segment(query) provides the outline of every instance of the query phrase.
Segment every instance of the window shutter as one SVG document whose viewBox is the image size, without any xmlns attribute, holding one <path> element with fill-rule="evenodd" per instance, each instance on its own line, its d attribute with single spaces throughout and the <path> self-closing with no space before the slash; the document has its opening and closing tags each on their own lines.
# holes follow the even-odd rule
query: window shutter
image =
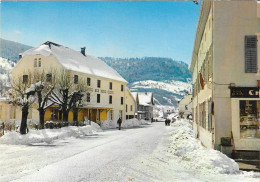
<svg viewBox="0 0 260 182">
<path fill-rule="evenodd" d="M 257 36 L 255 35 L 251 35 L 249 36 L 245 36 L 245 72 L 248 73 L 257 73 Z"/>
</svg>

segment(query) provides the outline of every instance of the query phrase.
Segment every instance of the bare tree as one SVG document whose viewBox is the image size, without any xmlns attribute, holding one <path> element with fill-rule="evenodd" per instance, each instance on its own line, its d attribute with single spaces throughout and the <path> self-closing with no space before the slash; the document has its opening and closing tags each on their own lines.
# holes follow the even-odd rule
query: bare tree
<svg viewBox="0 0 260 182">
<path fill-rule="evenodd" d="M 77 110 L 80 104 L 80 102 L 83 96 L 83 91 L 84 91 L 86 87 L 83 81 L 83 79 L 78 80 L 78 75 L 76 78 L 72 76 L 72 72 L 69 70 L 63 69 L 58 73 L 56 82 L 56 87 L 50 97 L 50 100 L 55 104 L 59 106 L 61 111 L 62 111 L 63 121 L 68 121 L 68 115 L 70 110 L 73 109 L 73 120 L 77 120 L 77 114 L 78 110 Z"/>
<path fill-rule="evenodd" d="M 29 72 L 26 76 L 24 75 L 17 78 L 13 80 L 12 87 L 8 94 L 10 102 L 16 105 L 21 106 L 22 110 L 22 115 L 20 129 L 20 133 L 22 134 L 26 134 L 27 132 L 27 119 L 29 111 L 29 107 L 35 102 L 35 96 L 34 98 L 35 90 L 35 86 L 30 84 L 32 83 L 32 74 Z"/>
<path fill-rule="evenodd" d="M 40 72 L 39 71 L 35 71 L 33 77 L 33 81 L 35 85 L 35 90 L 37 98 L 38 105 L 39 117 L 40 129 L 43 129 L 44 127 L 44 116 L 47 109 L 48 108 L 54 104 L 53 102 L 50 102 L 50 96 L 54 89 L 55 85 L 55 76 L 53 71 L 49 71 L 46 75 L 44 71 Z"/>
</svg>

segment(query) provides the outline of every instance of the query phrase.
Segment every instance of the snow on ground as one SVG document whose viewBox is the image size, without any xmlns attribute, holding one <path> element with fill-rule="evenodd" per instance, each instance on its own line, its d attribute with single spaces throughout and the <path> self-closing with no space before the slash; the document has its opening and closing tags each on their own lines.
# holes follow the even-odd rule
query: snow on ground
<svg viewBox="0 0 260 182">
<path fill-rule="evenodd" d="M 136 127 L 142 125 L 146 125 L 150 123 L 150 122 L 143 120 L 139 120 L 135 118 L 132 119 L 124 120 L 122 123 L 121 127 L 123 128 L 127 128 Z M 114 129 L 118 127 L 117 121 L 115 120 L 107 120 L 105 121 L 101 121 L 101 129 Z"/>
<path fill-rule="evenodd" d="M 202 147 L 200 142 L 193 137 L 191 126 L 188 120 L 179 120 L 170 126 L 164 126 L 164 123 L 154 123 L 130 129 L 117 130 L 113 129 L 103 131 L 91 136 L 74 137 L 57 139 L 50 144 L 46 143 L 39 145 L 14 145 L 0 144 L 1 157 L 0 160 L 0 182 L 9 181 L 13 180 L 18 181 L 60 181 L 64 182 L 75 181 L 93 181 L 102 182 L 127 181 L 158 182 L 179 181 L 183 182 L 190 181 L 209 181 L 216 182 L 220 181 L 235 182 L 253 182 L 260 181 L 260 174 L 255 172 L 245 172 L 239 171 L 237 164 L 220 152 Z"/>
<path fill-rule="evenodd" d="M 237 163 L 233 160 L 229 158 L 221 152 L 203 147 L 199 141 L 193 137 L 193 133 L 192 126 L 188 120 L 177 120 L 173 125 L 174 129 L 171 132 L 170 144 L 167 150 L 167 152 L 172 154 L 177 157 L 177 158 L 182 164 L 185 168 L 197 171 L 208 173 L 208 172 L 212 173 L 235 174 L 239 173 L 239 167 Z"/>
<path fill-rule="evenodd" d="M 260 173 L 254 172 L 246 172 L 240 171 L 238 165 L 234 160 L 229 158 L 225 155 L 218 151 L 211 149 L 204 148 L 199 141 L 193 137 L 192 125 L 191 125 L 189 120 L 177 120 L 171 127 L 167 127 L 169 139 L 169 141 L 165 138 L 154 152 L 150 155 L 140 156 L 131 162 L 131 168 L 135 170 L 129 175 L 125 176 L 129 179 L 133 179 L 137 181 L 146 181 L 152 179 L 151 181 L 179 181 L 183 182 L 190 181 L 199 181 L 197 182 L 206 181 L 224 181 L 231 182 L 229 181 L 240 182 L 260 182 Z"/>
<path fill-rule="evenodd" d="M 35 130 L 31 130 L 25 135 L 19 135 L 21 134 L 14 131 L 13 131 L 6 134 L 0 138 L 0 143 L 3 144 L 11 144 L 16 145 L 18 144 L 25 145 L 37 143 L 49 143 L 47 144 L 53 143 L 54 140 L 59 140 L 71 137 L 79 138 L 84 136 L 93 135 L 97 130 L 97 129 L 89 125 L 86 126 L 81 127 L 73 126 L 65 127 L 58 129 L 53 129 Z"/>
<path fill-rule="evenodd" d="M 25 145 L 39 143 L 49 143 L 47 144 L 53 143 L 54 140 L 59 140 L 71 137 L 79 138 L 96 134 L 102 131 L 102 129 L 106 130 L 107 129 L 114 129 L 119 126 L 118 125 L 116 121 L 102 121 L 101 123 L 101 127 L 97 124 L 96 123 L 91 121 L 90 124 L 85 126 L 81 127 L 74 126 L 64 127 L 57 129 L 31 130 L 25 135 L 21 135 L 17 132 L 15 131 L 9 132 L 2 137 L 0 139 L 0 144 L 6 144 L 19 145 L 17 144 Z M 122 128 L 128 128 L 140 126 L 150 124 L 147 121 L 134 118 L 135 119 L 132 119 L 126 120 L 122 122 Z"/>
<path fill-rule="evenodd" d="M 159 89 L 163 90 L 177 94 L 181 95 L 185 95 L 187 93 L 185 92 L 190 92 L 192 86 L 190 82 L 184 82 L 172 80 L 167 83 L 159 81 L 147 80 L 143 81 L 134 82 L 132 85 L 131 90 L 134 89 L 140 88 L 149 89 Z"/>
</svg>

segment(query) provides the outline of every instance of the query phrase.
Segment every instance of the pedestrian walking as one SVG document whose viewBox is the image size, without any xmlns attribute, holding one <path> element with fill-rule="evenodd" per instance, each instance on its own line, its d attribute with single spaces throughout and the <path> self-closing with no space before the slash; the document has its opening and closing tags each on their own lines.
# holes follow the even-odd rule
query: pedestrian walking
<svg viewBox="0 0 260 182">
<path fill-rule="evenodd" d="M 119 126 L 119 130 L 121 130 L 122 118 L 121 120 L 120 116 L 117 122 Z"/>
</svg>

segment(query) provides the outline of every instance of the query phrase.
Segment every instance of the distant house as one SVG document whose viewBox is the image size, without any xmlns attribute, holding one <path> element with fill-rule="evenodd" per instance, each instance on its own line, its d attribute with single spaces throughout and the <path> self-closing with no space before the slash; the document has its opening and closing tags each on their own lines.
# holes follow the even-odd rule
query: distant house
<svg viewBox="0 0 260 182">
<path fill-rule="evenodd" d="M 181 99 L 178 103 L 179 114 L 181 118 L 186 118 L 190 115 L 192 114 L 192 95 L 190 94 L 188 95 L 187 95 Z"/>
<path fill-rule="evenodd" d="M 137 117 L 138 119 L 142 119 L 151 120 L 153 117 L 153 108 L 154 104 L 153 93 L 151 92 L 134 92 L 131 94 L 133 94 L 136 100 L 137 108 Z"/>
<path fill-rule="evenodd" d="M 131 119 L 135 117 L 136 105 L 136 101 L 134 97 L 131 93 L 129 89 L 127 87 L 126 90 L 126 97 L 125 95 L 126 102 L 125 111 L 126 115 L 126 119 Z"/>
<path fill-rule="evenodd" d="M 28 78 L 28 72 L 43 71 L 50 77 L 54 76 L 56 75 L 51 75 L 51 71 L 65 69 L 70 71 L 72 79 L 74 80 L 74 84 L 78 84 L 78 80 L 83 80 L 88 89 L 84 95 L 80 109 L 78 112 L 78 121 L 84 121 L 85 118 L 98 123 L 103 120 L 117 120 L 120 116 L 125 121 L 126 116 L 133 115 L 131 111 L 131 105 L 135 105 L 133 98 L 132 101 L 126 89 L 127 81 L 112 68 L 101 60 L 85 53 L 85 47 L 81 48 L 81 51 L 77 51 L 49 41 L 48 41 L 39 46 L 31 49 L 30 49 L 19 55 L 20 59 L 19 61 L 12 71 L 12 79 L 14 80 L 20 77 L 24 79 Z M 44 120 L 61 120 L 61 114 L 56 105 L 47 109 L 45 115 Z M 36 111 L 32 111 L 32 119 L 37 121 L 39 117 Z M 70 110 L 68 120 L 73 121 L 73 114 Z M 129 105 L 126 101 L 126 97 L 131 102 Z"/>
<path fill-rule="evenodd" d="M 167 116 L 169 115 L 176 112 L 174 106 L 164 106 L 163 109 L 163 117 L 165 118 L 169 117 Z"/>
</svg>

